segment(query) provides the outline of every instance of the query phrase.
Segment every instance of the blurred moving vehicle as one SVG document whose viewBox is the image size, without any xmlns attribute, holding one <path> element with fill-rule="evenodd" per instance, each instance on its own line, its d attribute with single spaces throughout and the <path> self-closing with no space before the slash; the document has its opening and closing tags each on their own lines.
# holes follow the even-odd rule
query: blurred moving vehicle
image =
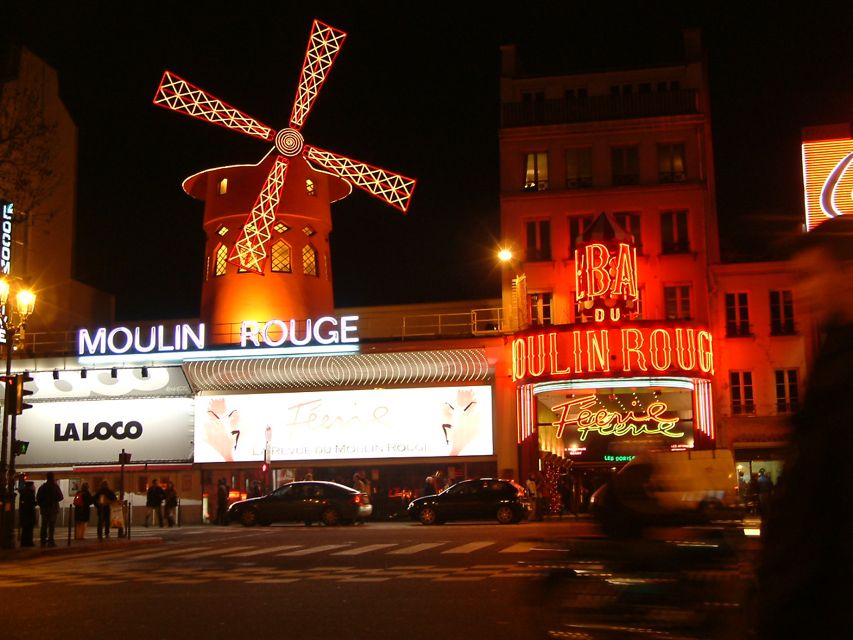
<svg viewBox="0 0 853 640">
<path fill-rule="evenodd" d="M 677 526 L 709 522 L 713 520 L 741 518 L 742 512 L 738 501 L 736 469 L 732 452 L 725 449 L 712 450 L 650 451 L 639 454 L 593 494 L 589 509 L 607 535 L 639 535 L 645 526 Z"/>
<path fill-rule="evenodd" d="M 303 481 L 286 484 L 266 495 L 239 501 L 232 504 L 227 511 L 229 521 L 237 521 L 245 526 L 268 525 L 274 522 L 304 522 L 309 525 L 316 521 L 328 526 L 353 523 L 371 516 L 372 508 L 367 494 L 337 483 L 321 481 Z"/>
<path fill-rule="evenodd" d="M 460 481 L 439 494 L 417 498 L 410 503 L 407 510 L 411 519 L 418 520 L 425 525 L 440 524 L 450 520 L 472 520 L 495 519 L 502 524 L 518 523 L 527 516 L 530 506 L 526 490 L 521 486 L 510 480 L 487 478 Z"/>
</svg>

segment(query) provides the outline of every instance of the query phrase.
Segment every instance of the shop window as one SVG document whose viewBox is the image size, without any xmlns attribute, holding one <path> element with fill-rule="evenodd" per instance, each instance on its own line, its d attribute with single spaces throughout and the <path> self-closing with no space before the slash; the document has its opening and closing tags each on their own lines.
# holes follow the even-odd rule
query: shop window
<svg viewBox="0 0 853 640">
<path fill-rule="evenodd" d="M 317 250 L 309 244 L 302 248 L 302 254 L 303 274 L 317 277 L 319 275 Z"/>
<path fill-rule="evenodd" d="M 691 303 L 691 285 L 670 285 L 664 287 L 665 316 L 667 320 L 688 320 L 692 319 Z"/>
<path fill-rule="evenodd" d="M 688 218 L 686 210 L 662 211 L 661 219 L 662 253 L 666 254 L 689 253 L 690 247 L 688 232 Z"/>
<path fill-rule="evenodd" d="M 639 148 L 636 144 L 631 146 L 623 146 L 611 148 L 611 157 L 612 183 L 615 185 L 634 185 L 639 183 L 640 172 L 639 167 Z"/>
<path fill-rule="evenodd" d="M 628 233 L 632 235 L 634 244 L 638 254 L 642 254 L 641 217 L 639 213 L 633 212 L 617 212 L 613 214 L 614 220 Z"/>
<path fill-rule="evenodd" d="M 282 240 L 278 240 L 272 245 L 271 252 L 271 271 L 281 273 L 292 273 L 291 247 Z"/>
<path fill-rule="evenodd" d="M 793 302 L 793 295 L 791 290 L 780 290 L 778 291 L 770 291 L 770 306 L 771 328 L 771 335 L 790 335 L 795 333 Z"/>
<path fill-rule="evenodd" d="M 658 161 L 659 182 L 664 183 L 682 182 L 686 180 L 685 155 L 685 147 L 683 143 L 669 143 L 657 145 Z"/>
<path fill-rule="evenodd" d="M 587 188 L 592 187 L 593 182 L 592 175 L 592 150 L 589 146 L 585 148 L 569 149 L 566 152 L 566 189 L 572 189 Z"/>
<path fill-rule="evenodd" d="M 732 415 L 751 415 L 755 414 L 755 406 L 753 394 L 752 375 L 751 371 L 730 371 L 730 387 Z"/>
<path fill-rule="evenodd" d="M 528 294 L 528 304 L 530 324 L 536 326 L 552 325 L 552 293 L 548 292 L 542 293 L 534 293 Z"/>
<path fill-rule="evenodd" d="M 546 152 L 533 152 L 526 154 L 525 161 L 524 191 L 542 191 L 548 189 L 548 156 Z"/>
<path fill-rule="evenodd" d="M 227 259 L 227 247 L 220 243 L 215 250 L 214 275 L 217 276 L 221 276 L 226 273 Z"/>
<path fill-rule="evenodd" d="M 798 374 L 797 369 L 789 369 L 785 370 L 775 370 L 776 399 L 776 405 L 777 413 L 792 413 L 797 411 L 799 407 Z"/>
<path fill-rule="evenodd" d="M 550 220 L 535 220 L 526 222 L 526 253 L 525 258 L 527 262 L 544 261 L 551 261 L 551 255 Z"/>
<path fill-rule="evenodd" d="M 732 337 L 747 336 L 751 335 L 749 318 L 748 293 L 725 293 L 726 323 L 726 333 L 727 337 Z"/>
<path fill-rule="evenodd" d="M 593 222 L 594 216 L 590 214 L 588 215 L 583 215 L 569 216 L 568 220 L 569 234 L 569 258 L 573 260 L 575 251 L 582 238 L 583 234 Z"/>
</svg>

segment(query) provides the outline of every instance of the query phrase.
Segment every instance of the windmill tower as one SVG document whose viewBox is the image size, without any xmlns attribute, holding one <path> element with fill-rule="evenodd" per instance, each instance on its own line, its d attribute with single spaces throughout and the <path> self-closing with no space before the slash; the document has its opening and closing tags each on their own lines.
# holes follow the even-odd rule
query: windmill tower
<svg viewBox="0 0 853 640">
<path fill-rule="evenodd" d="M 306 144 L 300 132 L 347 34 L 315 20 L 312 29 L 288 126 L 278 131 L 243 113 L 166 70 L 154 98 L 154 104 L 275 144 L 257 164 L 211 168 L 187 178 L 182 185 L 186 193 L 205 202 L 206 263 L 201 306 L 201 319 L 208 324 L 211 342 L 226 342 L 235 325 L 245 320 L 300 319 L 329 315 L 334 308 L 328 237 L 332 229 L 330 204 L 347 196 L 355 186 L 406 213 L 416 183 L 412 179 Z"/>
</svg>

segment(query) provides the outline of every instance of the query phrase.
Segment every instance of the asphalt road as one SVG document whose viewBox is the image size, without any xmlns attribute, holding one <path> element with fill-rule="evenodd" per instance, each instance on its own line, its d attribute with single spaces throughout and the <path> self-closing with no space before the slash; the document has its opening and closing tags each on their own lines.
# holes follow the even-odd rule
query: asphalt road
<svg viewBox="0 0 853 640">
<path fill-rule="evenodd" d="M 461 523 L 430 527 L 404 522 L 328 528 L 296 525 L 246 528 L 240 526 L 134 530 L 132 540 L 100 544 L 91 538 L 73 545 L 6 556 L 0 562 L 3 638 L 121 638 L 127 640 L 165 638 L 352 638 L 426 640 L 465 638 L 547 638 L 579 618 L 578 601 L 585 612 L 597 611 L 595 625 L 614 616 L 601 602 L 614 603 L 614 593 L 599 593 L 609 583 L 597 577 L 578 581 L 578 575 L 595 576 L 609 571 L 637 577 L 637 567 L 625 565 L 627 549 L 653 566 L 668 560 L 669 549 L 717 548 L 701 541 L 708 536 L 685 531 L 664 531 L 658 539 L 626 543 L 602 539 L 592 522 L 572 519 L 504 526 L 491 523 Z M 692 568 L 712 574 L 717 587 L 722 576 L 733 584 L 742 582 L 746 569 L 738 557 L 721 555 Z M 684 571 L 670 567 L 651 583 Z M 698 582 L 692 586 L 710 590 L 712 582 Z M 590 588 L 599 600 L 589 604 Z"/>
</svg>

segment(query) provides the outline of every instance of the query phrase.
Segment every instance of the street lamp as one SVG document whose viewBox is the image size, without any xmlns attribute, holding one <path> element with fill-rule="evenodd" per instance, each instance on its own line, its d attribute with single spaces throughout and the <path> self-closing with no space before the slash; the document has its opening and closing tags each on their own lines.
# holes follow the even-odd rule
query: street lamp
<svg viewBox="0 0 853 640">
<path fill-rule="evenodd" d="M 0 548 L 13 548 L 14 497 L 14 484 L 15 454 L 14 448 L 16 421 L 16 413 L 10 406 L 8 394 L 4 402 L 3 415 L 2 437 L 0 441 L 0 491 L 2 491 L 2 512 L 0 512 Z M 34 310 L 36 295 L 27 289 L 19 289 L 15 296 L 17 307 L 14 311 L 17 318 L 16 323 L 12 318 L 12 310 L 7 308 L 11 287 L 9 281 L 4 278 L 0 280 L 0 322 L 4 335 L 6 347 L 6 386 L 11 376 L 11 362 L 16 338 L 23 330 L 27 320 Z M 10 436 L 9 418 L 11 414 L 11 439 Z"/>
</svg>

